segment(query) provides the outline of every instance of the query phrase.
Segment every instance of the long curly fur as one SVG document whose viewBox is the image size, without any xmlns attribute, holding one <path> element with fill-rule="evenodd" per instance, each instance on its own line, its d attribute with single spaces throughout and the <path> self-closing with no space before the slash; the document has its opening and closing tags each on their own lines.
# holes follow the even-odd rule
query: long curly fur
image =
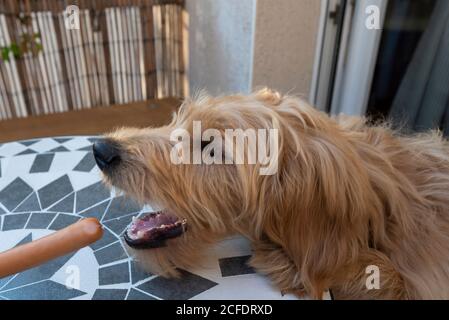
<svg viewBox="0 0 449 320">
<path fill-rule="evenodd" d="M 122 162 L 118 168 L 104 177 L 105 183 L 115 186 L 142 202 L 169 209 L 188 221 L 189 230 L 180 237 L 168 241 L 167 247 L 133 252 L 144 266 L 165 276 L 177 276 L 176 268 L 189 268 L 199 265 L 204 247 L 228 235 L 238 233 L 249 239 L 254 247 L 250 264 L 262 273 L 267 274 L 280 290 L 320 299 L 324 291 L 330 288 L 337 299 L 449 299 L 449 144 L 437 131 L 405 137 L 386 125 L 368 125 L 365 118 L 341 116 L 333 118 L 317 110 L 298 98 L 264 89 L 247 96 L 242 95 L 211 97 L 203 94 L 195 99 L 185 101 L 169 125 L 158 128 L 137 129 L 123 128 L 105 136 L 122 146 Z M 279 129 L 279 146 L 278 173 L 267 176 L 259 175 L 259 165 L 174 165 L 170 160 L 171 143 L 169 137 L 174 128 L 184 128 L 191 131 L 193 120 L 200 120 L 204 129 L 215 128 L 222 132 L 229 128 Z M 366 269 L 371 264 L 380 269 L 380 289 L 368 289 Z"/>
</svg>

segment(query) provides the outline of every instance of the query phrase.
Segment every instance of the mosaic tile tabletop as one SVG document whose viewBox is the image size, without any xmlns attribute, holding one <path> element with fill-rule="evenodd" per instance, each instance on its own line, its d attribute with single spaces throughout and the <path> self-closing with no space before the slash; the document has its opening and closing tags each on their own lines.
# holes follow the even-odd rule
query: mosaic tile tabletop
<svg viewBox="0 0 449 320">
<path fill-rule="evenodd" d="M 86 217 L 97 217 L 104 226 L 104 237 L 88 247 L 40 266 L 15 275 L 0 279 L 0 299 L 165 299 L 295 299 L 292 295 L 282 296 L 279 291 L 272 287 L 268 279 L 256 273 L 245 264 L 251 253 L 248 243 L 243 239 L 238 237 L 227 239 L 210 249 L 206 265 L 194 270 L 184 270 L 180 280 L 169 280 L 143 272 L 128 255 L 124 248 L 121 236 L 133 217 L 152 208 L 142 208 L 137 204 L 104 188 L 100 181 L 100 173 L 92 156 L 91 147 L 96 138 L 80 136 L 39 139 L 0 144 L 0 252 L 49 234 Z"/>
</svg>

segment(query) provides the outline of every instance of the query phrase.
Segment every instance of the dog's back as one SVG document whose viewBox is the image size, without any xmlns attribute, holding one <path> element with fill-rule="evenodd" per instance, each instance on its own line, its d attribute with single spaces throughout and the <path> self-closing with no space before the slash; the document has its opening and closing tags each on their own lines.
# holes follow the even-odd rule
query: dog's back
<svg viewBox="0 0 449 320">
<path fill-rule="evenodd" d="M 350 133 L 348 138 L 357 140 L 357 148 L 369 172 L 371 181 L 383 203 L 384 210 L 382 224 L 373 227 L 373 247 L 386 254 L 403 278 L 408 298 L 439 299 L 449 299 L 449 142 L 437 132 L 433 132 L 411 136 L 404 136 L 390 129 L 385 125 L 367 126 L 364 119 L 344 116 L 335 118 L 341 126 Z"/>
</svg>

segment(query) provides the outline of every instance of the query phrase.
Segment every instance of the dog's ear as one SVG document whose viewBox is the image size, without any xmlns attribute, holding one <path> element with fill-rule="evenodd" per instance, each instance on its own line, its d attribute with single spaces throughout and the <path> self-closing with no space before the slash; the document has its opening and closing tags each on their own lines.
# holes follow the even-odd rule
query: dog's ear
<svg viewBox="0 0 449 320">
<path fill-rule="evenodd" d="M 373 191 L 366 170 L 361 161 L 359 153 L 347 139 L 328 127 L 329 132 L 313 130 L 301 134 L 301 144 L 303 159 L 296 157 L 291 141 L 286 141 L 279 160 L 279 171 L 275 176 L 257 177 L 258 194 L 254 197 L 263 211 L 256 216 L 263 217 L 263 221 L 253 221 L 254 226 L 259 225 L 260 234 L 266 234 L 270 240 L 283 248 L 296 266 L 300 270 L 301 280 L 314 297 L 321 298 L 323 293 L 331 284 L 332 274 L 357 258 L 360 249 L 368 246 L 370 230 L 369 223 L 377 223 L 375 212 L 379 212 L 378 201 L 372 199 Z"/>
<path fill-rule="evenodd" d="M 275 106 L 279 105 L 282 101 L 282 95 L 278 92 L 268 88 L 262 88 L 254 93 L 254 97 L 258 100 L 268 104 L 271 105 Z"/>
<path fill-rule="evenodd" d="M 339 135 L 337 131 L 329 130 L 329 132 L 313 135 L 308 138 L 305 154 L 310 157 L 307 166 L 302 167 L 299 182 L 301 186 L 301 196 L 296 198 L 297 204 L 292 203 L 290 215 L 286 224 L 285 235 L 292 247 L 292 252 L 300 252 L 299 258 L 296 262 L 301 271 L 301 279 L 317 299 L 331 284 L 332 274 L 341 269 L 347 264 L 355 260 L 362 249 L 368 247 L 370 234 L 370 223 L 378 223 L 376 217 L 381 205 L 377 199 L 373 198 L 374 193 L 366 168 L 363 164 L 358 151 L 345 137 Z"/>
</svg>

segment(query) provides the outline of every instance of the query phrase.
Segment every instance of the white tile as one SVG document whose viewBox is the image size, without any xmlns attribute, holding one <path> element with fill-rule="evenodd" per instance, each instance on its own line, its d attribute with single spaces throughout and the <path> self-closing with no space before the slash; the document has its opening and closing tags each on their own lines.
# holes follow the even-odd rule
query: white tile
<svg viewBox="0 0 449 320">
<path fill-rule="evenodd" d="M 7 143 L 3 144 L 0 148 L 0 156 L 7 157 L 13 156 L 21 152 L 26 149 L 27 149 L 27 147 L 21 144 L 16 142 L 11 142 L 13 143 Z"/>
<path fill-rule="evenodd" d="M 75 277 L 79 274 L 79 288 L 74 288 L 87 293 L 81 297 L 84 299 L 91 299 L 95 291 L 99 287 L 98 270 L 99 266 L 91 248 L 89 247 L 85 247 L 79 251 L 64 264 L 50 279 L 64 285 L 73 284 L 70 277 Z"/>
<path fill-rule="evenodd" d="M 101 178 L 99 174 L 98 175 L 90 173 L 74 171 L 68 173 L 72 184 L 75 190 L 79 190 L 101 180 Z"/>
<path fill-rule="evenodd" d="M 197 261 L 197 268 L 188 271 L 216 282 L 220 282 L 224 279 L 221 274 L 221 270 L 219 264 L 219 258 L 234 257 L 250 255 L 251 252 L 248 240 L 239 236 L 226 239 L 207 249 L 203 255 L 201 261 Z"/>
<path fill-rule="evenodd" d="M 252 274 L 248 275 L 244 275 L 229 277 L 226 278 L 218 285 L 194 297 L 193 300 L 210 299 L 225 299 L 223 300 L 234 299 L 239 300 L 246 299 L 251 300 L 256 299 L 261 300 L 270 299 L 297 300 L 296 296 L 289 294 L 282 296 L 279 290 L 275 289 L 267 278 L 261 276 L 256 274 Z"/>
<path fill-rule="evenodd" d="M 57 142 L 50 138 L 45 138 L 37 142 L 30 146 L 30 148 L 40 153 L 42 153 L 50 150 L 59 146 L 59 145 Z"/>
<path fill-rule="evenodd" d="M 88 136 L 77 136 L 79 137 L 75 137 L 71 140 L 64 143 L 62 145 L 70 150 L 76 150 L 93 144 L 91 142 L 87 140 Z"/>
<path fill-rule="evenodd" d="M 215 252 L 217 253 L 217 257 L 220 258 L 240 256 L 249 255 L 251 254 L 251 246 L 249 241 L 243 237 L 239 236 L 236 236 L 231 238 L 226 239 L 218 243 L 215 247 Z"/>
<path fill-rule="evenodd" d="M 0 252 L 3 252 L 13 247 L 20 241 L 27 236 L 30 232 L 29 230 L 11 230 L 7 231 L 1 231 L 0 234 Z"/>
<path fill-rule="evenodd" d="M 65 172 L 53 172 L 49 172 L 35 173 L 23 175 L 20 176 L 24 181 L 30 185 L 33 189 L 37 191 L 37 190 L 59 178 L 66 174 Z"/>
<path fill-rule="evenodd" d="M 2 169 L 5 177 L 10 176 L 16 176 L 14 177 L 20 176 L 20 175 L 29 173 L 29 172 L 34 161 L 36 156 L 36 154 L 25 154 L 27 155 L 22 155 L 10 158 L 5 158 L 5 167 L 6 168 Z"/>
<path fill-rule="evenodd" d="M 53 172 L 65 171 L 63 172 L 71 171 L 82 159 L 85 156 L 86 152 L 79 151 L 75 151 L 73 152 L 56 152 L 50 170 Z"/>
</svg>

